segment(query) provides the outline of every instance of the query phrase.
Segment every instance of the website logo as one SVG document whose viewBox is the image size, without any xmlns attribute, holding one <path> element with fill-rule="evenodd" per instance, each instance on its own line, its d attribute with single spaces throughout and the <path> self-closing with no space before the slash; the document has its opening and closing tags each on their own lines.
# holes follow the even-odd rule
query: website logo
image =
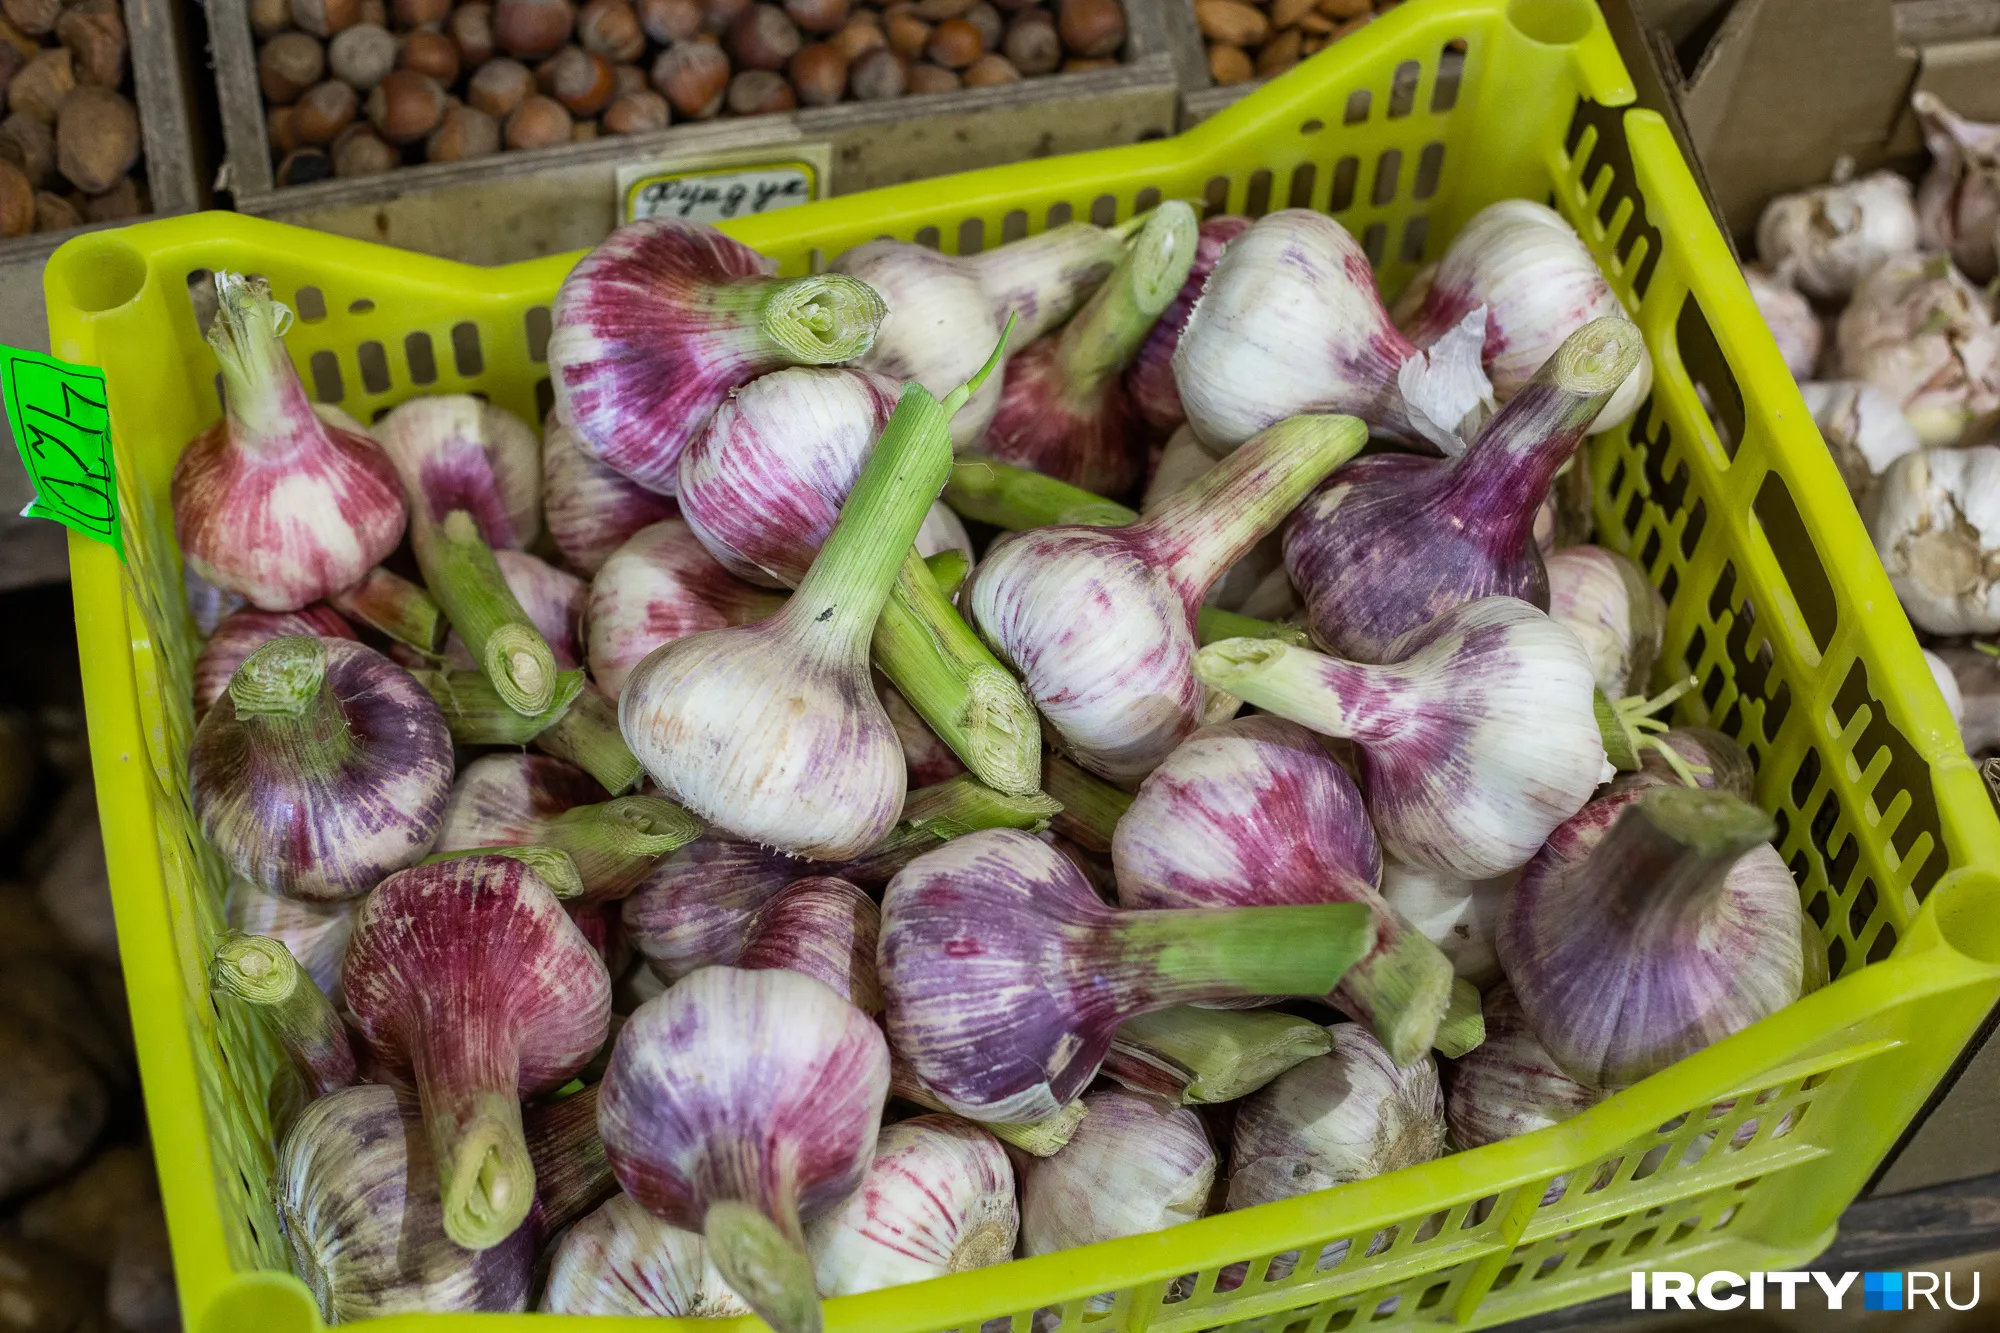
<svg viewBox="0 0 2000 1333">
<path fill-rule="evenodd" d="M 1642 1270 L 1631 1273 L 1631 1309 L 1636 1310 L 1796 1310 L 1801 1289 L 1816 1287 L 1823 1295 L 1826 1309 L 1839 1311 L 1858 1281 L 1863 1310 L 1896 1311 L 1920 1309 L 1966 1311 L 1979 1306 L 1980 1274 L 1971 1273 L 1969 1292 L 1964 1289 L 1966 1276 L 1920 1270 L 1830 1273 L 1814 1271 L 1736 1273 L 1722 1270 L 1702 1274 L 1657 1270 Z"/>
</svg>

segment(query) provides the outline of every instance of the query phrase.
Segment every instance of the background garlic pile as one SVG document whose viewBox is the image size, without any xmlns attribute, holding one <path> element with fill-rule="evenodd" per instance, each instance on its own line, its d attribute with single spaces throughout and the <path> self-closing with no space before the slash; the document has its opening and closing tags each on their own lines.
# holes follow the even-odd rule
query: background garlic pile
<svg viewBox="0 0 2000 1333">
<path fill-rule="evenodd" d="M 1731 740 L 1655 718 L 1686 685 L 1649 698 L 1665 606 L 1629 560 L 1590 545 L 1571 465 L 1588 434 L 1626 420 L 1651 382 L 1648 352 L 1577 235 L 1549 208 L 1519 200 L 1485 209 L 1390 311 L 1346 229 L 1307 210 L 1203 220 L 1174 200 L 1115 229 L 1076 223 L 966 259 L 876 240 L 801 278 L 711 229 L 660 219 L 624 227 L 576 265 L 553 302 L 553 411 L 539 429 L 471 396 L 412 398 L 369 426 L 308 400 L 283 346 L 289 317 L 260 279 L 220 273 L 212 329 L 227 415 L 186 447 L 172 481 L 176 531 L 207 616 L 188 773 L 195 815 L 234 880 L 210 975 L 219 1003 L 247 1006 L 291 1059 L 272 1109 L 277 1209 L 296 1268 L 333 1322 L 413 1309 L 759 1315 L 782 1333 L 819 1329 L 820 1300 L 1143 1233 L 1364 1178 L 1552 1124 L 1775 1012 L 1825 976 L 1825 960 Z"/>
</svg>

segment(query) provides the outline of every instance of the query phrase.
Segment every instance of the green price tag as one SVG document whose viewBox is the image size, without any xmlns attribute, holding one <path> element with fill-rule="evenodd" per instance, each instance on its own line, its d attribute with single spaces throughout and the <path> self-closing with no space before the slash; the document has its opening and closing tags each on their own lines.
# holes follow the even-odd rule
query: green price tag
<svg viewBox="0 0 2000 1333">
<path fill-rule="evenodd" d="M 0 395 L 22 460 L 37 496 L 22 515 L 50 519 L 112 547 L 124 558 L 114 475 L 113 456 L 104 375 L 100 369 L 71 364 L 37 352 L 0 346 Z"/>
</svg>

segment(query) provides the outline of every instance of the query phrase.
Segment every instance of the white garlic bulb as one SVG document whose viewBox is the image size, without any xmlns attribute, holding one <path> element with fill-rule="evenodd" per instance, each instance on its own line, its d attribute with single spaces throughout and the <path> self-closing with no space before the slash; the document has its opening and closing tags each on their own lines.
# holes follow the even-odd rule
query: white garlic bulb
<svg viewBox="0 0 2000 1333">
<path fill-rule="evenodd" d="M 1575 634 L 1590 659 L 1596 686 L 1613 701 L 1643 692 L 1662 644 L 1667 610 L 1664 598 L 1632 560 L 1609 549 L 1581 544 L 1557 550 L 1544 558 L 1549 588 L 1549 616 Z"/>
<path fill-rule="evenodd" d="M 1455 974 L 1483 990 L 1501 977 L 1494 938 L 1508 892 L 1516 876 L 1512 872 L 1494 879 L 1470 880 L 1384 858 L 1380 893 L 1414 928 L 1433 942 L 1451 963 Z"/>
<path fill-rule="evenodd" d="M 1995 327 L 1986 298 L 1941 254 L 1912 253 L 1888 258 L 1860 284 L 1838 323 L 1836 333 L 1841 375 L 1880 387 L 1895 400 L 1925 446 L 1944 446 L 1979 440 L 2000 416 L 2000 330 Z"/>
<path fill-rule="evenodd" d="M 1832 183 L 1774 199 L 1764 211 L 1757 228 L 1757 249 L 1761 262 L 1811 296 L 1823 299 L 1842 299 L 1887 258 L 1913 249 L 1918 244 L 1918 224 L 1910 184 L 1901 177 L 1885 170 L 1853 181 Z"/>
<path fill-rule="evenodd" d="M 1853 380 L 1802 382 L 1799 389 L 1849 490 L 1865 520 L 1869 515 L 1881 476 L 1896 459 L 1922 447 L 1916 432 L 1894 398 L 1875 385 Z"/>
<path fill-rule="evenodd" d="M 1743 270 L 1743 275 L 1756 305 L 1794 378 L 1801 381 L 1812 377 L 1822 349 L 1825 333 L 1819 318 L 1806 298 L 1789 284 L 1778 280 L 1758 265 L 1748 265 Z"/>
<path fill-rule="evenodd" d="M 1917 191 L 1916 208 L 1924 246 L 1946 250 L 1970 279 L 1983 284 L 1992 281 L 2000 267 L 1996 259 L 1996 229 L 2000 229 L 2000 126 L 1970 121 L 1956 114 L 1931 92 L 1919 91 L 1911 97 L 1911 106 L 1919 118 L 1932 161 Z"/>
<path fill-rule="evenodd" d="M 1877 551 L 1908 616 L 1918 628 L 1941 635 L 2000 633 L 2000 447 L 1977 446 L 1963 449 L 1926 449 L 1900 457 L 1883 476 L 1870 529 Z"/>
<path fill-rule="evenodd" d="M 1206 1211 L 1218 1159 L 1199 1114 L 1156 1097 L 1107 1088 L 1084 1096 L 1087 1112 L 1068 1144 L 1052 1156 L 1033 1160 L 1026 1169 L 1022 1191 L 1022 1242 L 1028 1256 L 1157 1231 L 1201 1217 Z"/>
<path fill-rule="evenodd" d="M 694 1318 L 721 1318 L 751 1313 L 748 1305 L 729 1288 L 711 1258 L 704 1237 L 659 1220 L 623 1191 L 568 1230 L 555 1251 L 539 1308 L 542 1313 L 582 1315 L 642 1315 Z"/>
</svg>

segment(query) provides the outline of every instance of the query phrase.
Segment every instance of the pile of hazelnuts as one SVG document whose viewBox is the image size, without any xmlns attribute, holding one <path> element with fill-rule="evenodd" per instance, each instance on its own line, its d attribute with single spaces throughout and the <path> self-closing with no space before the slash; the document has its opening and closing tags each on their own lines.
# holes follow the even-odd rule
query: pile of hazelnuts
<svg viewBox="0 0 2000 1333">
<path fill-rule="evenodd" d="M 136 216 L 150 209 L 144 186 L 135 176 L 143 152 L 138 114 L 123 90 L 128 84 L 128 39 L 118 0 L 0 0 L 0 90 L 5 96 L 5 119 L 0 121 L 0 237 L 64 230 L 88 222 L 113 221 Z"/>
<path fill-rule="evenodd" d="M 1004 84 L 1030 77 L 1115 65 L 1127 31 L 1120 0 L 587 0 L 305 0 L 250 0 L 251 22 L 260 44 L 258 68 L 280 185 L 380 173 L 405 164 L 458 161 L 501 152 L 660 130 L 672 123 Z"/>
</svg>

